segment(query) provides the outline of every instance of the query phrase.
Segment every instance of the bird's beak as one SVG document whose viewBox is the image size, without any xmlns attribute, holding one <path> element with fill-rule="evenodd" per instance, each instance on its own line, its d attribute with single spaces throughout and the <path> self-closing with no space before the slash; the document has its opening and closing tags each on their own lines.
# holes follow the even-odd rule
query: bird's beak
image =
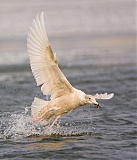
<svg viewBox="0 0 137 160">
<path fill-rule="evenodd" d="M 95 104 L 94 104 L 98 109 L 102 107 L 100 106 L 99 103 Z"/>
</svg>

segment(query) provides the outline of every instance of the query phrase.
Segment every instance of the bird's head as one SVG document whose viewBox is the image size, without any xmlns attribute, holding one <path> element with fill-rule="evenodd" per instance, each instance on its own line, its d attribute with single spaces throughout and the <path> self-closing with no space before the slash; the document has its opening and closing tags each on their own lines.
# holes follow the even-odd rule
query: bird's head
<svg viewBox="0 0 137 160">
<path fill-rule="evenodd" d="M 98 109 L 100 107 L 98 102 L 96 101 L 95 97 L 94 97 L 91 95 L 86 95 L 85 97 L 87 105 L 88 104 L 92 104 L 96 106 Z"/>
<path fill-rule="evenodd" d="M 78 102 L 80 102 L 79 105 L 82 106 L 88 104 L 92 104 L 96 106 L 98 108 L 100 108 L 99 103 L 96 101 L 95 96 L 85 94 L 85 93 L 80 90 L 76 90 L 77 95 L 76 93 L 77 97 L 78 96 L 80 101 Z"/>
</svg>

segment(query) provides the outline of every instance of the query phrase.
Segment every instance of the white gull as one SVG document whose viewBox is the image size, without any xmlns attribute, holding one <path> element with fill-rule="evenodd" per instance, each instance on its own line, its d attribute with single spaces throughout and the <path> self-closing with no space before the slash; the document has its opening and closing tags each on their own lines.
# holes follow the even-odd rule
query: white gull
<svg viewBox="0 0 137 160">
<path fill-rule="evenodd" d="M 88 95 L 84 93 L 84 92 L 73 87 L 72 86 L 61 71 L 58 65 L 55 52 L 54 54 L 53 52 L 48 39 L 45 27 L 44 18 L 44 16 L 43 11 L 40 16 L 37 16 L 36 20 L 33 21 L 33 24 L 28 35 L 27 43 L 28 51 L 30 59 L 30 63 L 33 75 L 36 81 L 37 85 L 37 86 L 42 85 L 41 90 L 42 91 L 44 95 L 48 95 L 52 96 L 50 101 L 46 101 L 35 97 L 32 106 L 31 111 L 32 109 L 33 122 L 42 122 L 45 124 L 51 123 L 50 128 L 54 125 L 58 118 L 72 110 L 84 105 L 89 104 L 93 104 L 99 107 L 99 103 L 95 100 L 98 99 L 110 99 L 113 97 L 114 93 L 109 94 L 105 93 L 104 94 Z"/>
</svg>

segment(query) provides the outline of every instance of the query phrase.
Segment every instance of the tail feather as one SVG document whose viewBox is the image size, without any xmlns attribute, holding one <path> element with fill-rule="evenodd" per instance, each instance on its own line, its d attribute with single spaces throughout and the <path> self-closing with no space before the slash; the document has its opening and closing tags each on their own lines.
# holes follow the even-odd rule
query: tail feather
<svg viewBox="0 0 137 160">
<path fill-rule="evenodd" d="M 37 117 L 41 109 L 49 103 L 49 101 L 45 101 L 36 97 L 35 97 L 33 102 L 32 103 L 32 109 L 31 107 L 32 115 L 33 117 Z"/>
<path fill-rule="evenodd" d="M 59 108 L 54 106 L 52 107 L 51 107 L 48 105 L 49 101 L 45 101 L 36 97 L 35 97 L 33 102 L 32 103 L 31 111 L 32 111 L 33 120 L 34 122 L 38 121 L 38 123 L 40 123 L 42 125 L 46 125 L 48 124 L 56 118 L 55 114 L 53 113 L 56 112 Z"/>
</svg>

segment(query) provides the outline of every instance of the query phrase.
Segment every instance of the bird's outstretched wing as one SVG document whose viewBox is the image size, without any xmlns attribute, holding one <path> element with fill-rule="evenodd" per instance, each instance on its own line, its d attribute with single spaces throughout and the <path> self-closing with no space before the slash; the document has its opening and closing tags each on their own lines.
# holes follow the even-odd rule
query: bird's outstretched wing
<svg viewBox="0 0 137 160">
<path fill-rule="evenodd" d="M 28 34 L 27 44 L 29 56 L 30 58 L 30 63 L 33 75 L 35 77 L 37 84 L 37 86 L 42 85 L 41 89 L 44 95 L 51 95 L 51 99 L 56 98 L 68 93 L 69 93 L 72 91 L 72 87 L 71 85 L 61 71 L 58 66 L 56 56 L 53 52 L 51 48 L 50 43 L 48 39 L 45 27 L 44 18 L 44 16 L 43 11 L 40 16 L 37 16 L 36 20 L 33 21 L 33 24 L 31 28 L 30 26 L 30 31 Z"/>
<path fill-rule="evenodd" d="M 111 99 L 114 95 L 114 93 L 108 94 L 106 93 L 102 94 L 98 94 L 98 93 L 92 97 L 96 98 L 94 99 Z"/>
</svg>

